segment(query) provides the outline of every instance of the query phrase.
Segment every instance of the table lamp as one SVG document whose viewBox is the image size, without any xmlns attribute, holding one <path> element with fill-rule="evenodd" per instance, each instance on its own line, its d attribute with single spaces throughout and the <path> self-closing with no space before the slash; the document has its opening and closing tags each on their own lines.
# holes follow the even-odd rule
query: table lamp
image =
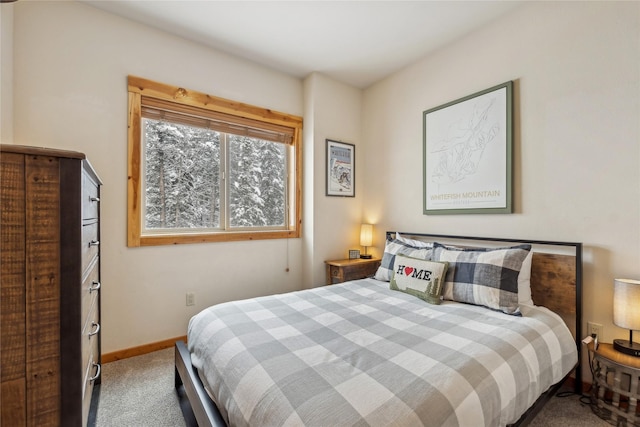
<svg viewBox="0 0 640 427">
<path fill-rule="evenodd" d="M 625 354 L 640 357 L 640 344 L 633 342 L 633 330 L 640 330 L 640 281 L 628 279 L 614 279 L 614 303 L 613 308 L 614 324 L 623 328 L 629 329 L 629 340 L 621 339 L 614 340 L 614 349 Z"/>
<path fill-rule="evenodd" d="M 373 257 L 369 254 L 367 254 L 367 247 L 372 246 L 373 232 L 373 224 L 361 224 L 360 241 L 360 245 L 364 247 L 364 254 L 361 255 L 360 258 L 365 259 L 370 259 Z"/>
</svg>

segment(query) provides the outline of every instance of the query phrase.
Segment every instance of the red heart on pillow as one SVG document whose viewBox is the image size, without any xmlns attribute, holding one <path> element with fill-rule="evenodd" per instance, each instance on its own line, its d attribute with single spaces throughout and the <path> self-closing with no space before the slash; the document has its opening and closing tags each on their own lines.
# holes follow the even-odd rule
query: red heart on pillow
<svg viewBox="0 0 640 427">
<path fill-rule="evenodd" d="M 409 267 L 405 267 L 404 271 L 406 276 L 410 276 L 414 269 L 415 268 Z"/>
</svg>

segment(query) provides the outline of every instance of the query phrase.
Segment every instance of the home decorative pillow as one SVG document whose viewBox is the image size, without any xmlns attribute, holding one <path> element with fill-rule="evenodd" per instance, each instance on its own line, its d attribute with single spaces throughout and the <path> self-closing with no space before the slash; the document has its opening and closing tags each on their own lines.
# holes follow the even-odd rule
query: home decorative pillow
<svg viewBox="0 0 640 427">
<path fill-rule="evenodd" d="M 399 240 L 388 237 L 385 244 L 385 247 L 381 263 L 374 277 L 375 279 L 383 281 L 390 281 L 392 275 L 395 257 L 397 254 L 401 254 L 420 259 L 431 259 L 432 253 L 432 248 L 418 248 L 399 241 Z"/>
<path fill-rule="evenodd" d="M 448 262 L 439 262 L 413 258 L 399 254 L 395 256 L 393 273 L 390 283 L 390 289 L 404 292 L 424 300 L 432 304 L 440 304 L 443 287 L 443 282 L 448 265 Z"/>
<path fill-rule="evenodd" d="M 446 261 L 450 263 L 445 279 L 443 295 L 444 299 L 484 306 L 510 314 L 519 314 L 518 287 L 518 277 L 524 261 L 531 250 L 531 245 L 521 245 L 508 248 L 452 248 L 434 242 L 433 261 Z"/>
</svg>

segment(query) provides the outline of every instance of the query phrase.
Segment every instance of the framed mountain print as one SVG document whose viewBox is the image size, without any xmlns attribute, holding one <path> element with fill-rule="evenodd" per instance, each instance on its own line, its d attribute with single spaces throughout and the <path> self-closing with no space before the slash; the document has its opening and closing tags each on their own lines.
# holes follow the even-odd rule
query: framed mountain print
<svg viewBox="0 0 640 427">
<path fill-rule="evenodd" d="M 423 197 L 424 214 L 495 214 L 512 213 L 512 156 L 513 134 L 513 81 L 487 89 L 423 112 Z"/>
</svg>

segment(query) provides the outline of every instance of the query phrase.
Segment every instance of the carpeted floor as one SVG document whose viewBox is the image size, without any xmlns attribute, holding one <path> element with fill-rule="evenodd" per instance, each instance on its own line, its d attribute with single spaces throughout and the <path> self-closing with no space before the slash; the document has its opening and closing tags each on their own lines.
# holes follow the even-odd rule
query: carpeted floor
<svg viewBox="0 0 640 427">
<path fill-rule="evenodd" d="M 102 382 L 96 423 L 98 427 L 183 427 L 185 424 L 174 387 L 174 350 L 172 348 L 106 364 L 102 368 Z M 530 425 L 536 427 L 604 427 L 610 425 L 593 414 L 589 406 L 581 403 L 578 396 L 572 395 L 568 397 L 553 397 Z"/>
<path fill-rule="evenodd" d="M 105 364 L 102 368 L 102 377 L 96 423 L 96 427 L 163 427 L 182 427 L 186 425 L 179 405 L 174 385 L 174 349 L 170 348 L 144 355 Z"/>
<path fill-rule="evenodd" d="M 610 427 L 612 426 L 593 413 L 589 405 L 581 403 L 578 395 L 571 395 L 568 397 L 554 397 L 547 403 L 543 409 L 528 426 L 537 427 Z"/>
</svg>

